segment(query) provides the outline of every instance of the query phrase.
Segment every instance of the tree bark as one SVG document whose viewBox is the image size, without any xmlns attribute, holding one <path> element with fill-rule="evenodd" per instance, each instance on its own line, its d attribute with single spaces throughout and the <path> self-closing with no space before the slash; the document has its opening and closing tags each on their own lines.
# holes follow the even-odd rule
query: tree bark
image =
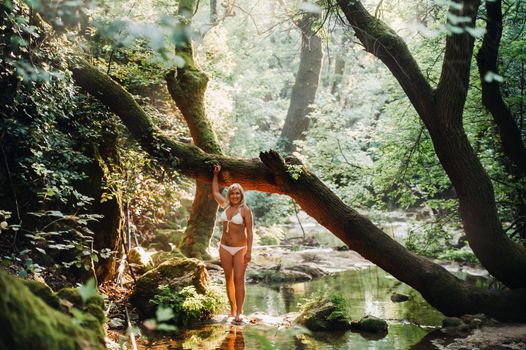
<svg viewBox="0 0 526 350">
<path fill-rule="evenodd" d="M 447 37 L 445 53 L 440 80 L 435 90 L 431 87 L 402 39 L 382 21 L 370 15 L 360 2 L 339 0 L 339 5 L 366 50 L 380 59 L 388 67 L 403 89 L 429 132 L 438 158 L 456 190 L 459 199 L 460 213 L 469 244 L 480 261 L 491 274 L 510 288 L 526 288 L 526 248 L 509 239 L 503 229 L 498 216 L 492 183 L 469 142 L 462 125 L 462 116 L 468 88 L 470 66 L 474 40 L 472 36 L 464 30 L 462 34 L 452 34 Z M 448 10 L 456 16 L 467 16 L 473 20 L 469 23 L 462 24 L 462 29 L 467 26 L 474 27 L 474 22 L 479 5 L 479 0 L 464 0 L 462 10 Z"/>
<path fill-rule="evenodd" d="M 207 153 L 216 154 L 222 154 L 221 149 L 211 125 L 206 115 L 205 106 L 205 95 L 208 79 L 205 73 L 201 71 L 194 60 L 191 40 L 187 37 L 184 44 L 177 50 L 177 54 L 185 59 L 185 67 L 177 68 L 166 75 L 167 86 L 172 98 L 181 112 L 188 126 L 195 145 Z M 190 216 L 180 248 L 185 256 L 203 259 L 211 259 L 208 249 L 213 232 L 218 205 L 212 195 L 211 185 L 196 180 L 196 191 Z M 178 16 L 187 13 L 194 13 L 194 1 L 182 1 L 179 3 Z"/>
<path fill-rule="evenodd" d="M 305 139 L 305 132 L 309 129 L 310 120 L 308 116 L 312 109 L 319 82 L 323 55 L 321 39 L 314 30 L 315 23 L 319 16 L 312 14 L 306 14 L 297 24 L 301 32 L 302 39 L 301 44 L 300 62 L 294 85 L 292 89 L 290 104 L 285 121 L 278 143 L 278 148 L 288 154 L 292 153 L 296 148 L 294 144 L 294 140 L 301 140 Z"/>
<path fill-rule="evenodd" d="M 131 133 L 151 155 L 159 160 L 167 168 L 174 167 L 183 174 L 210 183 L 211 179 L 210 162 L 221 162 L 222 170 L 220 180 L 223 185 L 238 182 L 248 189 L 289 195 L 309 214 L 354 250 L 394 276 L 419 291 L 428 302 L 446 315 L 458 315 L 483 312 L 500 320 L 517 321 L 526 321 L 526 314 L 519 311 L 526 308 L 526 289 L 493 291 L 476 288 L 457 278 L 440 266 L 409 251 L 378 228 L 370 221 L 345 204 L 313 174 L 308 171 L 298 160 L 289 157 L 286 161 L 273 151 L 260 153 L 260 159 L 246 160 L 205 153 L 195 146 L 176 142 L 164 136 L 154 126 L 147 115 L 129 94 L 120 86 L 95 68 L 82 61 L 72 67 L 74 82 L 96 97 L 111 110 L 119 116 Z"/>
<path fill-rule="evenodd" d="M 502 32 L 502 12 L 500 0 L 486 1 L 487 19 L 486 32 L 483 39 L 482 45 L 477 54 L 476 59 L 480 77 L 482 90 L 482 101 L 485 107 L 491 114 L 498 128 L 502 145 L 502 149 L 504 153 L 519 170 L 522 177 L 526 176 L 526 148 L 523 142 L 520 130 L 512 113 L 502 96 L 500 88 L 500 83 L 496 80 L 486 81 L 485 77 L 488 72 L 498 74 L 498 53 Z"/>
</svg>

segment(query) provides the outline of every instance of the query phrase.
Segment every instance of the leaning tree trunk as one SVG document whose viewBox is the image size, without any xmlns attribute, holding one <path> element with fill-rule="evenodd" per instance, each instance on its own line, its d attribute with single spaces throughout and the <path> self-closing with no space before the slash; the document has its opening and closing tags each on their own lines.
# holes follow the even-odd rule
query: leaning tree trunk
<svg viewBox="0 0 526 350">
<path fill-rule="evenodd" d="M 491 274 L 510 288 L 526 288 L 526 248 L 512 241 L 504 232 L 497 211 L 492 183 L 469 142 L 462 125 L 462 115 L 467 93 L 474 39 L 464 28 L 473 27 L 479 4 L 479 0 L 465 0 L 461 10 L 450 8 L 450 12 L 456 16 L 468 17 L 472 19 L 470 23 L 461 23 L 462 33 L 449 35 L 446 40 L 446 46 L 441 76 L 437 88 L 433 90 L 402 39 L 382 21 L 370 15 L 358 0 L 352 2 L 339 0 L 338 3 L 366 50 L 381 59 L 400 84 L 429 132 L 438 158 L 456 190 L 458 197 L 461 217 L 468 241 L 478 259 Z"/>
<path fill-rule="evenodd" d="M 309 214 L 354 250 L 397 278 L 418 290 L 428 302 L 446 315 L 457 315 L 482 312 L 501 320 L 526 321 L 526 313 L 517 312 L 526 308 L 526 289 L 492 291 L 474 287 L 456 277 L 440 266 L 409 251 L 378 228 L 369 220 L 345 204 L 313 174 L 308 171 L 300 162 L 291 157 L 287 164 L 276 152 L 260 153 L 260 160 L 246 160 L 208 154 L 192 145 L 177 142 L 166 137 L 152 123 L 150 119 L 129 93 L 110 78 L 85 62 L 81 61 L 72 65 L 73 78 L 76 84 L 95 96 L 121 119 L 132 135 L 141 145 L 148 152 L 167 168 L 174 167 L 183 174 L 207 183 L 211 182 L 209 162 L 221 162 L 223 168 L 220 178 L 222 184 L 238 182 L 248 189 L 289 195 Z M 293 173 L 289 171 L 293 165 L 295 170 Z"/>
<path fill-rule="evenodd" d="M 491 113 L 499 131 L 503 152 L 519 170 L 523 178 L 526 174 L 526 148 L 523 142 L 520 130 L 510 109 L 504 100 L 500 88 L 500 83 L 495 79 L 490 77 L 486 77 L 488 73 L 498 74 L 498 53 L 502 31 L 502 12 L 500 0 L 486 1 L 487 15 L 487 21 L 486 32 L 484 36 L 482 45 L 479 50 L 476 57 L 481 82 L 482 92 L 482 101 L 487 110 Z"/>
<path fill-rule="evenodd" d="M 292 90 L 290 103 L 286 118 L 278 143 L 278 148 L 289 155 L 295 150 L 294 141 L 304 139 L 310 123 L 308 115 L 312 110 L 311 106 L 314 101 L 319 82 L 322 60 L 323 56 L 321 39 L 314 30 L 315 22 L 320 16 L 308 13 L 296 24 L 301 31 L 301 47 L 300 62 L 294 85 Z"/>
<path fill-rule="evenodd" d="M 193 51 L 190 37 L 185 37 L 184 41 L 177 45 L 177 54 L 184 58 L 185 66 L 170 72 L 166 75 L 168 90 L 187 123 L 195 145 L 207 153 L 216 154 L 222 154 L 221 149 L 205 111 L 205 95 L 208 79 L 205 73 L 200 70 L 193 58 Z M 196 181 L 196 191 L 189 220 L 185 231 L 183 240 L 180 246 L 181 251 L 187 256 L 202 259 L 210 259 L 208 250 L 214 227 L 216 214 L 218 206 L 212 194 L 211 185 L 200 181 Z M 183 15 L 189 13 L 194 13 L 194 1 L 180 1 L 179 5 L 178 14 Z"/>
</svg>

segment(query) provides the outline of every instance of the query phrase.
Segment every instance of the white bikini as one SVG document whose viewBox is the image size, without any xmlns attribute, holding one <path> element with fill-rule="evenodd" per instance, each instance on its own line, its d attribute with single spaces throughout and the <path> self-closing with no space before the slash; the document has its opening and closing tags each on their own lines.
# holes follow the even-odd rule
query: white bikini
<svg viewBox="0 0 526 350">
<path fill-rule="evenodd" d="M 227 226 L 226 230 L 227 234 L 229 231 L 230 223 L 238 224 L 239 225 L 243 224 L 243 218 L 240 213 L 238 208 L 236 213 L 233 215 L 231 219 L 228 219 L 227 215 L 227 211 L 230 206 L 227 206 L 224 210 L 220 215 L 220 219 L 224 222 L 227 222 Z M 234 255 L 241 250 L 245 248 L 246 248 L 246 246 L 234 247 L 226 245 L 220 243 L 220 246 L 229 253 L 233 256 Z"/>
</svg>

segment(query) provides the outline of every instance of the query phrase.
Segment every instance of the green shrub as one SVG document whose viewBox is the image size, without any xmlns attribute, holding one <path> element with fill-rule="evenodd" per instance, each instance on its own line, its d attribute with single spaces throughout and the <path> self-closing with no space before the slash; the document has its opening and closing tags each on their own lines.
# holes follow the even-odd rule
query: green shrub
<svg viewBox="0 0 526 350">
<path fill-rule="evenodd" d="M 269 245 L 279 245 L 281 240 L 284 236 L 284 232 L 283 232 L 282 228 L 276 225 L 272 225 L 272 226 L 267 227 L 263 227 L 258 231 L 260 232 L 259 237 L 259 244 L 262 245 L 268 246 Z"/>
<path fill-rule="evenodd" d="M 208 286 L 204 294 L 198 293 L 194 286 L 188 286 L 178 291 L 167 285 L 159 287 L 161 292 L 154 297 L 150 302 L 153 304 L 170 308 L 175 312 L 174 322 L 178 325 L 186 326 L 190 323 L 208 318 L 219 310 L 226 303 L 224 293 L 219 286 L 213 285 Z"/>
</svg>

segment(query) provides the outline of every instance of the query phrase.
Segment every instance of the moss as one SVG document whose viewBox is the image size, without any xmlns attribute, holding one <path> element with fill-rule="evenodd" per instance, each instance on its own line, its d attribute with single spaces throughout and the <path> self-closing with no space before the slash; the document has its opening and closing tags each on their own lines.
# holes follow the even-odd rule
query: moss
<svg viewBox="0 0 526 350">
<path fill-rule="evenodd" d="M 203 293 L 207 290 L 208 276 L 204 263 L 200 260 L 187 258 L 172 258 L 150 271 L 141 276 L 137 281 L 135 288 L 130 300 L 142 317 L 149 317 L 153 316 L 155 308 L 150 302 L 160 291 L 159 286 L 164 285 L 176 286 L 181 289 L 186 286 L 194 286 L 198 293 Z"/>
<path fill-rule="evenodd" d="M 304 326 L 310 330 L 315 331 L 323 331 L 346 330 L 351 328 L 351 323 L 345 312 L 345 301 L 340 297 L 332 295 L 331 297 L 325 298 L 317 296 L 302 306 L 302 311 L 295 321 L 297 323 Z"/>
<path fill-rule="evenodd" d="M 152 255 L 152 259 L 155 265 L 159 265 L 171 259 L 178 258 L 178 259 L 183 258 L 185 258 L 184 254 L 178 249 L 176 248 L 172 251 L 168 252 L 164 251 L 156 252 L 156 253 Z"/>
<path fill-rule="evenodd" d="M 55 309 L 60 311 L 61 310 L 59 298 L 55 295 L 53 291 L 49 286 L 44 283 L 33 280 L 24 280 L 23 282 L 29 289 L 32 293 L 42 299 L 46 304 Z"/>
<path fill-rule="evenodd" d="M 82 299 L 79 292 L 77 288 L 63 288 L 56 293 L 59 298 L 65 299 L 72 303 L 77 307 L 81 308 L 83 304 Z M 102 309 L 104 309 L 104 300 L 101 295 L 96 295 L 87 300 L 86 305 L 93 305 L 97 306 Z"/>
<path fill-rule="evenodd" d="M 106 320 L 104 312 L 104 302 L 103 297 L 99 295 L 93 296 L 84 303 L 82 303 L 82 299 L 79 292 L 77 288 L 64 288 L 55 293 L 59 298 L 64 299 L 72 303 L 74 307 L 85 312 L 86 314 L 91 316 L 97 323 L 100 328 Z M 95 325 L 90 318 L 86 317 L 86 322 L 82 322 L 84 326 L 91 325 Z"/>
<path fill-rule="evenodd" d="M 2 329 L 2 337 L 0 337 L 0 349 L 35 350 L 55 349 L 59 350 L 82 349 L 105 349 L 102 327 L 93 325 L 93 329 L 80 326 L 74 323 L 72 318 L 50 307 L 41 299 L 32 293 L 24 283 L 18 279 L 0 272 L 0 329 Z"/>
</svg>

